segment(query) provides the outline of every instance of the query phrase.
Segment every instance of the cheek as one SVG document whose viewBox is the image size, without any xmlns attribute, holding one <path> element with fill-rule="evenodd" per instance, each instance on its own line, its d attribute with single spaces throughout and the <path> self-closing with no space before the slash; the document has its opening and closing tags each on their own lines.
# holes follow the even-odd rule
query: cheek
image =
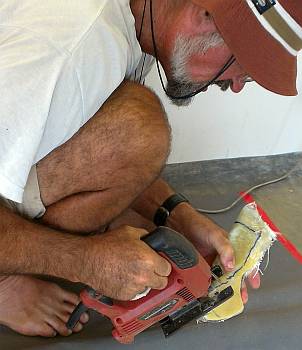
<svg viewBox="0 0 302 350">
<path fill-rule="evenodd" d="M 188 70 L 191 75 L 192 80 L 197 82 L 201 80 L 204 81 L 212 79 L 219 71 L 223 67 L 227 61 L 232 55 L 230 51 L 227 47 L 221 47 L 214 49 L 209 49 L 206 54 L 193 55 L 189 60 L 188 65 Z M 230 71 L 233 70 L 234 66 L 228 70 Z"/>
</svg>

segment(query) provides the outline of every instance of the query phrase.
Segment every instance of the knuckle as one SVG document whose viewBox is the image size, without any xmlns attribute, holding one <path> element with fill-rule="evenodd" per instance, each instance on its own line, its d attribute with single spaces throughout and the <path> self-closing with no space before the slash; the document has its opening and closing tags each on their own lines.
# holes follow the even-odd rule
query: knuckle
<svg viewBox="0 0 302 350">
<path fill-rule="evenodd" d="M 148 256 L 144 258 L 143 262 L 144 270 L 146 270 L 153 271 L 156 266 L 156 263 L 152 257 L 148 255 Z"/>
<path fill-rule="evenodd" d="M 168 278 L 161 278 L 158 289 L 159 289 L 161 290 L 166 288 L 168 284 Z"/>
<path fill-rule="evenodd" d="M 211 232 L 210 238 L 213 243 L 218 241 L 219 242 L 225 244 L 230 244 L 230 242 L 229 240 L 226 232 L 222 230 L 218 229 Z"/>
<path fill-rule="evenodd" d="M 126 233 L 131 233 L 131 232 L 133 228 L 132 227 L 128 225 L 123 225 L 121 229 Z"/>
<path fill-rule="evenodd" d="M 149 278 L 145 275 L 147 274 L 139 274 L 141 275 L 137 275 L 135 279 L 135 284 L 134 282 L 135 287 L 139 288 L 147 286 L 149 282 Z"/>
<path fill-rule="evenodd" d="M 169 276 L 171 274 L 172 270 L 172 265 L 168 262 L 166 260 L 166 275 Z"/>
</svg>

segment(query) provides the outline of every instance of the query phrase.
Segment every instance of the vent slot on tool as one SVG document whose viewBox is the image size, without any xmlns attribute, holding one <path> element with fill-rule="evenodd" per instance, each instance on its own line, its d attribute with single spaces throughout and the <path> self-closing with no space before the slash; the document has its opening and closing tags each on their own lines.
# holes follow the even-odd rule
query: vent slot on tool
<svg viewBox="0 0 302 350">
<path fill-rule="evenodd" d="M 133 321 L 128 323 L 122 326 L 122 329 L 127 333 L 132 333 L 141 329 L 142 327 L 143 329 L 143 324 L 140 323 L 135 320 Z"/>
<path fill-rule="evenodd" d="M 189 302 L 195 299 L 195 298 L 191 292 L 186 288 L 184 288 L 178 292 L 177 291 L 177 295 L 178 295 L 184 299 Z"/>
</svg>

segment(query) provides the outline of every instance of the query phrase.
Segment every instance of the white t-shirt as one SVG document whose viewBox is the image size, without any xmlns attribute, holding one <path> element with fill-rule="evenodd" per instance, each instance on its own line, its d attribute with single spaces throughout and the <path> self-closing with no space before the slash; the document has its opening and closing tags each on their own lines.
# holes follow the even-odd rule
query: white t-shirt
<svg viewBox="0 0 302 350">
<path fill-rule="evenodd" d="M 0 195 L 15 202 L 22 202 L 23 191 L 31 167 L 53 150 L 67 141 L 97 112 L 100 107 L 123 80 L 133 78 L 135 70 L 142 58 L 142 52 L 136 37 L 134 21 L 128 0 L 75 0 L 71 1 L 55 0 L 44 1 L 38 0 L 4 0 L 0 7 L 0 180 Z M 147 56 L 146 73 L 152 62 L 151 58 Z"/>
</svg>

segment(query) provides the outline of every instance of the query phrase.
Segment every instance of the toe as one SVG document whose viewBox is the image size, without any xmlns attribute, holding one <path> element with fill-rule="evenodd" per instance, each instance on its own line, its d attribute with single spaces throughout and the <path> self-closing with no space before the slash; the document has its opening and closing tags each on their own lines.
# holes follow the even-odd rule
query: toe
<svg viewBox="0 0 302 350">
<path fill-rule="evenodd" d="M 63 300 L 68 303 L 75 305 L 79 304 L 81 300 L 79 296 L 75 294 L 64 290 L 63 293 Z"/>
<path fill-rule="evenodd" d="M 61 313 L 57 313 L 57 317 L 58 316 L 63 319 L 64 316 L 65 318 L 67 314 L 68 319 L 75 309 L 75 305 L 67 303 L 64 303 L 62 310 L 61 308 L 62 312 Z M 89 320 L 89 315 L 86 311 L 85 313 L 81 315 L 80 321 L 82 324 L 86 324 Z"/>
<path fill-rule="evenodd" d="M 72 331 L 67 328 L 65 322 L 61 319 L 58 317 L 54 317 L 49 320 L 48 319 L 48 324 L 59 334 L 62 336 L 68 336 L 72 334 Z"/>
<path fill-rule="evenodd" d="M 81 331 L 82 331 L 83 327 L 83 326 L 79 321 L 75 327 L 74 326 L 73 333 L 77 333 Z"/>
<path fill-rule="evenodd" d="M 49 295 L 53 296 L 55 295 L 56 296 L 58 301 L 63 301 L 71 304 L 76 305 L 81 301 L 79 296 L 76 294 L 68 291 L 53 283 L 48 286 Z"/>
<path fill-rule="evenodd" d="M 57 335 L 57 331 L 50 325 L 45 323 L 34 323 L 28 322 L 27 324 L 23 325 L 23 327 L 16 330 L 17 332 L 27 336 L 38 336 L 45 337 L 49 338 L 54 337 Z"/>
<path fill-rule="evenodd" d="M 61 312 L 62 313 L 57 312 L 57 317 L 65 324 L 67 323 L 70 317 L 71 313 Z M 80 318 L 79 324 L 86 324 L 89 320 L 89 314 L 87 313 L 83 313 Z"/>
<path fill-rule="evenodd" d="M 87 313 L 83 313 L 85 314 L 82 314 L 80 318 L 80 322 L 83 324 L 86 324 L 89 320 L 89 314 Z"/>
<path fill-rule="evenodd" d="M 48 325 L 46 323 L 45 326 L 42 326 L 39 331 L 39 336 L 51 338 L 55 337 L 57 335 L 57 331 L 53 329 L 54 328 Z"/>
<path fill-rule="evenodd" d="M 62 305 L 61 310 L 67 314 L 72 314 L 72 313 L 75 309 L 75 304 L 66 303 L 66 302 Z"/>
<path fill-rule="evenodd" d="M 88 322 L 89 318 L 88 314 L 86 313 L 84 313 L 81 317 L 79 322 L 76 325 L 71 331 L 73 332 L 71 333 L 76 333 L 80 332 L 83 328 L 83 324 Z M 62 313 L 61 315 L 57 315 L 57 316 L 64 325 L 66 325 L 69 319 L 70 315 L 71 314 Z M 63 334 L 63 335 L 67 335 L 66 334 Z M 70 335 L 71 334 L 67 334 L 68 335 Z"/>
</svg>

